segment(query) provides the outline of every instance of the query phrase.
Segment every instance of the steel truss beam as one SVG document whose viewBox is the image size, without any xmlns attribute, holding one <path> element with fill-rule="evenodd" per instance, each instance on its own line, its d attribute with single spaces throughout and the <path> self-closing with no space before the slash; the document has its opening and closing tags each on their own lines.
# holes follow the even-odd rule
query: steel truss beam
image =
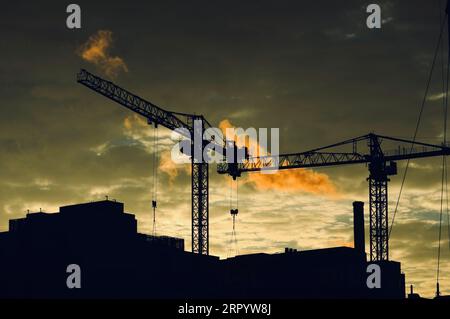
<svg viewBox="0 0 450 319">
<path fill-rule="evenodd" d="M 194 163 L 193 160 L 191 165 L 192 171 L 192 244 L 192 252 L 195 253 L 207 255 L 209 254 L 209 199 L 208 201 L 209 193 L 208 163 Z"/>
<path fill-rule="evenodd" d="M 305 152 L 289 154 L 252 157 L 241 163 L 228 164 L 224 163 L 218 164 L 217 171 L 221 174 L 228 174 L 235 178 L 240 176 L 244 172 L 253 172 L 265 170 L 278 170 L 334 166 L 350 164 L 368 164 L 369 174 L 370 236 L 370 257 L 371 261 L 389 260 L 388 199 L 388 176 L 397 174 L 396 161 L 410 159 L 450 155 L 450 148 L 446 145 L 437 145 L 372 134 L 369 134 Z M 381 147 L 383 141 L 406 143 L 407 147 L 399 147 L 391 152 L 384 153 Z M 361 153 L 357 151 L 359 142 L 367 143 L 370 152 Z M 339 148 L 346 145 L 353 147 L 351 152 L 335 151 Z"/>
</svg>

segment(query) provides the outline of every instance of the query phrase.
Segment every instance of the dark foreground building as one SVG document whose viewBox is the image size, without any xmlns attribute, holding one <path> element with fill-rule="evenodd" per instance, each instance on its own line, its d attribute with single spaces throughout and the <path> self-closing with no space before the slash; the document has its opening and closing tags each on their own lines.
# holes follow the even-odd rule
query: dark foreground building
<svg viewBox="0 0 450 319">
<path fill-rule="evenodd" d="M 401 272 L 400 263 L 390 261 L 381 263 L 381 289 L 368 289 L 366 282 L 368 276 L 366 256 L 364 250 L 364 227 L 362 203 L 356 203 L 354 211 L 355 221 L 355 248 L 342 247 L 305 251 L 286 249 L 285 253 L 243 255 L 223 260 L 213 256 L 200 256 L 184 251 L 184 240 L 165 236 L 156 237 L 138 233 L 135 216 L 124 212 L 124 204 L 114 201 L 101 201 L 90 203 L 61 207 L 59 213 L 30 213 L 24 218 L 9 221 L 9 232 L 0 233 L 0 298 L 7 298 L 313 298 L 404 298 L 404 276 Z M 79 265 L 81 270 L 81 288 L 69 289 L 66 283 L 68 277 L 67 266 L 72 264 Z"/>
</svg>

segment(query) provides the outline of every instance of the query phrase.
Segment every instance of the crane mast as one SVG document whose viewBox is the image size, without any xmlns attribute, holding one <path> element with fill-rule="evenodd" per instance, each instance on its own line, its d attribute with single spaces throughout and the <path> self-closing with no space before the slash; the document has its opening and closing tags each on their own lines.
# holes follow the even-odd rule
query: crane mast
<svg viewBox="0 0 450 319">
<path fill-rule="evenodd" d="M 389 243 L 388 212 L 388 184 L 389 180 L 388 176 L 397 174 L 397 166 L 395 161 L 387 162 L 382 151 L 379 138 L 375 135 L 370 135 L 368 141 L 371 159 L 369 163 L 369 175 L 368 179 L 369 183 L 370 239 L 370 260 L 389 260 Z"/>
<path fill-rule="evenodd" d="M 191 176 L 192 194 L 192 229 L 191 233 L 192 239 L 192 252 L 198 254 L 209 255 L 209 165 L 201 158 L 197 158 L 196 154 L 203 154 L 203 150 L 206 145 L 213 143 L 217 144 L 216 150 L 220 150 L 223 155 L 226 151 L 226 141 L 213 141 L 203 139 L 205 129 L 211 127 L 208 121 L 201 115 L 186 114 L 167 111 L 151 102 L 147 101 L 109 81 L 103 79 L 83 69 L 81 69 L 77 76 L 77 82 L 106 97 L 138 114 L 146 118 L 149 124 L 161 125 L 171 130 L 182 129 L 186 130 L 190 133 L 184 135 L 191 140 L 191 150 L 183 150 L 186 154 L 191 156 L 191 164 L 192 172 Z M 202 142 L 195 144 L 193 136 L 202 136 Z M 194 125 L 195 121 L 201 121 L 202 125 L 198 128 Z M 179 133 L 183 134 L 183 130 Z"/>
<path fill-rule="evenodd" d="M 252 157 L 241 163 L 232 164 L 222 163 L 218 165 L 217 170 L 219 174 L 229 174 L 235 179 L 245 172 L 258 172 L 266 170 L 281 170 L 303 168 L 325 167 L 364 163 L 368 165 L 369 174 L 368 178 L 370 215 L 370 261 L 377 261 L 389 260 L 388 186 L 389 176 L 398 174 L 396 161 L 411 159 L 450 155 L 450 148 L 445 145 L 436 145 L 378 135 L 372 133 L 366 135 L 305 152 L 272 156 Z M 399 147 L 392 152 L 383 152 L 382 143 L 386 141 L 406 143 L 411 147 L 405 148 Z M 361 142 L 365 142 L 368 150 L 365 154 L 358 151 L 358 146 Z M 332 151 L 334 149 L 351 145 L 352 152 Z"/>
</svg>

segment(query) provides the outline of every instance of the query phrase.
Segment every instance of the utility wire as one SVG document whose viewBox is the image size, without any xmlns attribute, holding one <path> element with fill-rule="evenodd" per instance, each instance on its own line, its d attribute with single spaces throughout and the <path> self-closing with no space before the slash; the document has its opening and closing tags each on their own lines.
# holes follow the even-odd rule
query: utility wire
<svg viewBox="0 0 450 319">
<path fill-rule="evenodd" d="M 436 296 L 440 296 L 439 287 L 440 268 L 441 250 L 442 227 L 442 225 L 443 205 L 444 199 L 444 187 L 445 177 L 446 167 L 445 154 L 442 159 L 442 167 L 441 188 L 440 210 L 439 219 L 439 225 L 438 246 L 437 260 L 436 281 Z"/>
<path fill-rule="evenodd" d="M 448 96 L 450 76 L 450 25 L 448 25 L 448 29 L 447 34 L 448 38 L 447 49 L 447 75 L 446 82 L 444 86 L 445 90 L 444 94 L 445 98 L 445 127 L 444 136 L 445 142 L 444 146 L 447 146 L 447 138 L 448 104 Z M 450 249 L 450 220 L 449 209 L 448 186 L 448 169 L 446 160 L 446 156 L 444 161 L 445 165 L 445 170 L 446 204 L 447 221 L 448 241 L 449 251 Z M 441 53 L 443 54 L 444 49 Z M 446 4 L 449 5 L 449 3 Z M 449 23 L 449 21 L 446 22 Z"/>
<path fill-rule="evenodd" d="M 413 139 L 411 145 L 410 153 L 412 153 L 420 125 L 421 119 L 428 95 L 432 79 L 433 72 L 436 62 L 440 46 L 443 33 L 444 25 L 445 27 L 446 18 L 444 18 L 442 22 L 440 27 L 440 31 L 437 44 L 433 58 L 430 73 L 427 81 L 425 93 L 421 105 L 418 118 L 415 129 Z M 408 157 L 405 170 L 403 175 L 398 197 L 393 215 L 392 221 L 389 230 L 388 239 L 390 239 L 397 212 L 403 189 L 410 162 L 410 160 Z"/>
<path fill-rule="evenodd" d="M 436 296 L 440 295 L 439 285 L 440 271 L 441 251 L 442 229 L 443 208 L 444 202 L 444 184 L 445 186 L 447 207 L 447 221 L 448 219 L 448 204 L 447 181 L 447 173 L 446 158 L 443 154 L 442 161 L 442 166 L 441 189 L 441 200 L 439 220 L 439 228 L 438 249 L 437 260 L 436 283 Z M 444 121 L 443 144 L 446 145 L 447 143 L 447 125 L 448 103 L 448 94 L 449 72 L 449 55 L 447 58 L 447 75 L 445 78 L 444 55 L 444 45 L 442 42 L 441 49 L 442 71 L 442 85 L 443 101 Z M 442 21 L 442 14 L 441 19 Z"/>
<path fill-rule="evenodd" d="M 448 168 L 446 158 L 445 159 L 445 167 L 444 165 L 445 171 L 445 188 L 446 208 L 447 222 L 448 246 L 450 252 L 450 218 L 449 205 L 448 186 Z"/>
</svg>

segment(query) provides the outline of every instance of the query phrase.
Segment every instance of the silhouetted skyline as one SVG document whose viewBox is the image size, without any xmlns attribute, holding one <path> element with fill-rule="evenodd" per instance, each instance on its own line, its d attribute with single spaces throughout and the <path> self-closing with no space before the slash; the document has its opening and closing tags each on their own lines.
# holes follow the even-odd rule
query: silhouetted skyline
<svg viewBox="0 0 450 319">
<path fill-rule="evenodd" d="M 280 152 L 296 152 L 321 146 L 370 132 L 407 138 L 412 136 L 438 34 L 440 14 L 439 1 L 415 0 L 380 1 L 384 22 L 381 30 L 367 30 L 365 4 L 358 1 L 232 1 L 219 3 L 174 1 L 129 1 L 125 3 L 78 1 L 82 9 L 82 30 L 67 30 L 65 5 L 55 1 L 26 2 L 16 1 L 3 4 L 5 15 L 0 21 L 4 62 L 0 74 L 3 106 L 0 110 L 0 231 L 7 231 L 9 219 L 25 217 L 26 211 L 55 211 L 62 205 L 109 197 L 125 203 L 136 216 L 138 232 L 150 234 L 152 227 L 151 204 L 152 176 L 152 129 L 143 121 L 113 103 L 90 92 L 76 83 L 75 76 L 81 66 L 100 74 L 102 69 L 80 56 L 80 49 L 100 30 L 111 31 L 111 56 L 122 58 L 129 72 L 118 72 L 115 82 L 157 104 L 174 111 L 204 114 L 215 127 L 225 120 L 238 127 L 280 127 Z M 236 226 L 240 253 L 277 252 L 287 247 L 306 249 L 352 245 L 351 203 L 355 200 L 367 201 L 367 169 L 361 166 L 317 170 L 315 174 L 296 173 L 279 177 L 291 183 L 278 183 L 250 174 L 240 180 L 239 211 Z M 440 159 L 412 161 L 390 244 L 392 258 L 402 262 L 408 284 L 414 284 L 418 293 L 429 297 L 434 294 L 440 194 Z M 174 166 L 168 161 L 169 131 L 160 128 L 161 143 L 157 225 L 158 234 L 184 238 L 186 247 L 190 247 L 190 179 L 188 166 Z M 211 172 L 211 254 L 227 257 L 232 227 L 229 211 L 229 179 Z M 442 135 L 441 74 L 436 72 L 418 136 L 418 140 L 440 143 Z M 450 293 L 449 252 L 447 248 L 442 255 L 441 290 Z M 395 202 L 401 177 L 392 178 L 390 199 Z M 444 232 L 443 248 L 449 246 Z M 314 177 L 322 181 L 317 187 Z M 399 163 L 399 173 L 405 168 Z"/>
<path fill-rule="evenodd" d="M 138 234 L 134 215 L 124 211 L 124 203 L 106 200 L 96 202 L 64 206 L 57 213 L 49 214 L 42 212 L 30 213 L 24 218 L 9 221 L 9 232 L 0 233 L 0 298 L 190 298 L 260 298 L 287 299 L 298 298 L 318 299 L 331 298 L 336 299 L 351 298 L 355 299 L 380 298 L 398 299 L 405 297 L 404 276 L 401 272 L 400 263 L 392 261 L 383 261 L 378 263 L 382 273 L 379 288 L 370 289 L 367 283 L 368 265 L 363 242 L 358 234 L 359 248 L 338 247 L 305 251 L 287 248 L 284 253 L 270 254 L 262 253 L 236 256 L 222 261 L 218 257 L 195 254 L 185 251 L 183 239 Z M 72 285 L 70 277 L 74 272 L 71 267 L 76 266 L 77 283 Z M 361 206 L 355 212 L 358 222 L 362 221 Z M 360 228 L 356 228 L 355 233 L 363 232 Z"/>
</svg>

